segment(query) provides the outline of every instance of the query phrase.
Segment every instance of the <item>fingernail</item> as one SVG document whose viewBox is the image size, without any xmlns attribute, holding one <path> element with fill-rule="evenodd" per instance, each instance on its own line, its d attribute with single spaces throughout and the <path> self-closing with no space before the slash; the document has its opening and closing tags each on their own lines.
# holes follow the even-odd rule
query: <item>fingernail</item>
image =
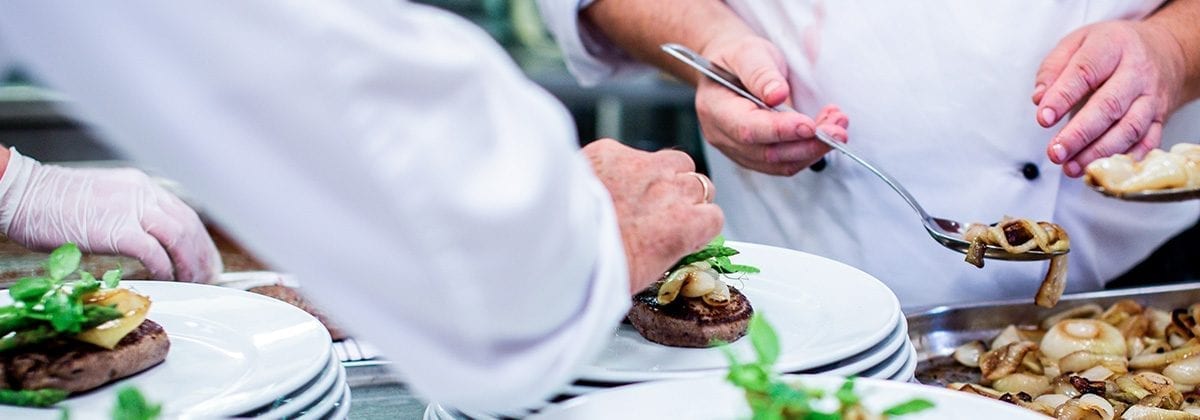
<svg viewBox="0 0 1200 420">
<path fill-rule="evenodd" d="M 1064 146 L 1057 143 L 1051 146 L 1051 150 L 1055 158 L 1055 162 L 1062 162 L 1066 160 L 1067 156 L 1067 152 Z"/>
<path fill-rule="evenodd" d="M 1056 114 L 1054 110 L 1048 107 L 1041 109 L 1040 113 L 1042 120 L 1045 124 L 1054 124 L 1056 119 Z"/>
<path fill-rule="evenodd" d="M 1064 165 L 1065 172 L 1071 177 L 1077 176 L 1081 174 L 1081 169 L 1079 164 L 1073 161 Z"/>
<path fill-rule="evenodd" d="M 1035 104 L 1039 103 L 1040 97 L 1046 89 L 1046 85 L 1041 83 L 1040 83 L 1035 86 L 1035 90 L 1033 92 L 1032 99 Z"/>
<path fill-rule="evenodd" d="M 765 86 L 763 95 L 768 96 L 778 88 L 780 84 L 778 81 L 771 81 Z"/>
<path fill-rule="evenodd" d="M 807 124 L 801 124 L 796 128 L 796 132 L 799 137 L 806 138 L 810 138 L 815 136 L 815 131 L 813 127 Z"/>
</svg>

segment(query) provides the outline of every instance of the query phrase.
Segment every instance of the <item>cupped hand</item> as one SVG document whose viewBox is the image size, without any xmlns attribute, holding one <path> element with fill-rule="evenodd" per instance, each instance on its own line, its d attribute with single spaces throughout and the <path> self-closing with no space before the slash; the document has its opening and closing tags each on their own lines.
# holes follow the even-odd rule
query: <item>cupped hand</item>
<svg viewBox="0 0 1200 420">
<path fill-rule="evenodd" d="M 687 154 L 676 150 L 667 150 L 651 153 L 630 148 L 610 139 L 600 139 L 583 147 L 583 154 L 588 157 L 597 176 L 607 189 L 612 198 L 627 258 L 632 294 L 640 291 L 661 277 L 665 271 L 684 256 L 700 249 L 719 233 L 724 222 L 722 210 L 711 202 L 716 192 L 708 178 L 695 172 L 695 164 Z"/>
<path fill-rule="evenodd" d="M 1181 47 L 1172 35 L 1163 28 L 1147 22 L 1127 21 L 1111 21 L 1086 26 L 1068 35 L 1045 57 L 1036 77 L 1033 101 L 1037 106 L 1037 120 L 1043 127 L 1051 127 L 1078 105 L 1078 111 L 1050 141 L 1047 152 L 1052 162 L 1062 164 L 1065 174 L 1074 177 L 1081 176 L 1087 164 L 1097 159 L 1121 153 L 1131 154 L 1138 159 L 1160 145 L 1163 125 L 1169 113 L 1180 105 L 1179 91 L 1185 80 Z"/>
<path fill-rule="evenodd" d="M 788 176 L 793 175 L 819 160 L 830 148 L 815 138 L 815 130 L 819 129 L 842 141 L 847 139 L 848 118 L 835 106 L 826 106 L 815 119 L 800 113 L 771 111 L 759 108 L 755 104 L 713 81 L 702 77 L 698 83 L 695 103 L 702 131 L 707 141 L 741 166 L 771 175 Z M 714 39 L 703 49 L 702 54 L 735 74 L 746 86 L 749 91 L 770 106 L 790 103 L 790 88 L 786 76 L 788 69 L 782 55 L 775 46 L 765 39 L 755 36 L 739 36 L 726 39 Z"/>
<path fill-rule="evenodd" d="M 86 252 L 129 256 L 140 260 L 154 279 L 211 283 L 222 270 L 220 255 L 197 214 L 179 199 L 155 183 L 143 172 L 133 169 L 75 169 L 41 164 L 14 151 L 0 184 L 0 230 L 12 240 L 34 250 L 46 251 L 70 241 Z"/>
</svg>

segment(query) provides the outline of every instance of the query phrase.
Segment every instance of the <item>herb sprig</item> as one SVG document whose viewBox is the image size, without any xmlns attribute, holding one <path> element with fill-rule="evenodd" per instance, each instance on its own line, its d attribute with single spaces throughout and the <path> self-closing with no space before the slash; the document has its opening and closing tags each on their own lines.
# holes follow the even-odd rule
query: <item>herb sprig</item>
<svg viewBox="0 0 1200 420">
<path fill-rule="evenodd" d="M 116 288 L 122 275 L 120 269 L 107 271 L 99 280 L 89 273 L 78 269 L 82 256 L 77 246 L 68 243 L 52 251 L 45 263 L 46 276 L 21 278 L 7 290 L 13 300 L 12 304 L 0 308 L 0 352 L 7 351 L 79 333 L 124 315 L 113 306 L 84 303 L 84 297 L 103 288 Z M 69 393 L 60 389 L 47 388 L 34 390 L 0 390 L 0 404 L 39 407 L 48 407 L 66 398 Z M 78 274 L 78 279 L 67 281 L 71 274 Z"/>
<path fill-rule="evenodd" d="M 701 250 L 687 256 L 682 259 L 672 267 L 671 271 L 695 262 L 702 261 L 707 261 L 711 267 L 721 274 L 743 273 L 752 274 L 761 272 L 758 268 L 753 266 L 732 263 L 730 257 L 739 254 L 739 250 L 724 246 L 725 240 L 722 235 L 718 235 L 708 244 Z"/>
<path fill-rule="evenodd" d="M 114 407 L 112 414 L 112 420 L 152 420 L 158 418 L 162 409 L 162 405 L 150 403 L 136 387 L 129 386 L 118 391 L 117 398 L 117 403 Z"/>
<path fill-rule="evenodd" d="M 813 405 L 827 396 L 823 390 L 805 388 L 797 384 L 790 384 L 780 379 L 774 372 L 773 367 L 780 353 L 778 336 L 772 327 L 759 313 L 755 313 L 750 320 L 748 333 L 758 360 L 754 362 L 741 363 L 727 345 L 721 347 L 730 362 L 730 369 L 726 379 L 731 383 L 743 389 L 755 420 L 841 420 L 854 410 L 862 410 L 860 398 L 854 390 L 854 377 L 848 378 L 832 396 L 838 401 L 838 409 L 828 412 L 817 409 Z M 933 402 L 919 398 L 906 401 L 884 410 L 884 417 L 892 417 L 919 412 L 933 407 Z"/>
</svg>

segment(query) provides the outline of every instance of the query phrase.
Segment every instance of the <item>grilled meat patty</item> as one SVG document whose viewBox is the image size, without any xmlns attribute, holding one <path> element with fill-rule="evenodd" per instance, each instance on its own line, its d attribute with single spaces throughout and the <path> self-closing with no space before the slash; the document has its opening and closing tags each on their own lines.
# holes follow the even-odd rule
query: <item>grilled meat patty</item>
<svg viewBox="0 0 1200 420">
<path fill-rule="evenodd" d="M 165 359 L 170 346 L 166 332 L 161 325 L 147 319 L 123 338 L 112 351 L 92 344 L 71 340 L 60 340 L 15 350 L 0 354 L 0 389 L 32 389 L 55 388 L 77 393 L 93 389 L 112 381 L 138 373 L 160 363 Z"/>
<path fill-rule="evenodd" d="M 747 298 L 734 287 L 730 286 L 730 301 L 722 306 L 710 306 L 700 298 L 687 298 L 680 295 L 668 305 L 660 305 L 657 301 L 659 282 L 634 296 L 634 303 L 626 318 L 642 336 L 655 343 L 678 347 L 710 347 L 715 341 L 724 342 L 733 342 L 745 335 L 753 310 Z"/>
</svg>

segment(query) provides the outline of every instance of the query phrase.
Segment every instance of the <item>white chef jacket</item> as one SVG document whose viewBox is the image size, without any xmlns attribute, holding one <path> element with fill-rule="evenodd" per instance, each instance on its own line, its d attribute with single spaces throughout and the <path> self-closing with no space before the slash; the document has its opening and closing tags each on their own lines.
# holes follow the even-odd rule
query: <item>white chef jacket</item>
<svg viewBox="0 0 1200 420">
<path fill-rule="evenodd" d="M 433 8 L 388 0 L 281 2 L 136 1 L 119 3 L 23 2 L 6 4 L 0 16 L 0 44 L 39 77 L 71 95 L 74 108 L 128 154 L 152 164 L 187 186 L 217 217 L 274 266 L 300 274 L 306 292 L 355 333 L 378 345 L 417 392 L 452 406 L 477 409 L 507 409 L 540 399 L 572 378 L 572 372 L 598 349 L 629 307 L 627 267 L 610 197 L 578 153 L 572 121 L 561 105 L 529 81 L 486 34 L 464 20 Z"/>
<path fill-rule="evenodd" d="M 1200 204 L 1132 204 L 1105 198 L 1065 175 L 1046 156 L 1047 143 L 1060 127 L 1045 130 L 1035 123 L 1036 108 L 1030 101 L 1036 72 L 1043 57 L 1070 31 L 1095 21 L 1146 16 L 1162 2 L 1117 0 L 1011 2 L 950 0 L 911 2 L 869 1 L 794 1 L 732 0 L 729 5 L 760 34 L 774 42 L 787 57 L 796 108 L 813 116 L 826 103 L 838 104 L 850 119 L 850 145 L 903 183 L 931 215 L 967 222 L 994 222 L 1006 215 L 1059 222 L 1072 237 L 1067 291 L 1094 290 L 1143 259 L 1165 240 L 1196 222 Z M 941 247 L 928 236 L 915 213 L 881 181 L 853 161 L 834 152 L 826 156 L 829 165 L 820 172 L 807 170 L 791 177 L 770 176 L 742 169 L 710 145 L 705 151 L 718 193 L 716 200 L 726 213 L 726 235 L 732 239 L 784 246 L 832 258 L 858 267 L 889 284 L 906 307 L 1009 298 L 1032 298 L 1048 263 L 988 261 L 982 270 L 964 263 L 963 256 Z M 541 0 L 541 9 L 579 81 L 589 84 L 641 68 L 592 28 L 578 26 L 578 9 L 588 2 Z M 1166 140 L 1200 142 L 1196 110 L 1178 112 L 1166 127 Z M 1038 176 L 1028 180 L 1024 174 L 1035 169 Z"/>
</svg>

